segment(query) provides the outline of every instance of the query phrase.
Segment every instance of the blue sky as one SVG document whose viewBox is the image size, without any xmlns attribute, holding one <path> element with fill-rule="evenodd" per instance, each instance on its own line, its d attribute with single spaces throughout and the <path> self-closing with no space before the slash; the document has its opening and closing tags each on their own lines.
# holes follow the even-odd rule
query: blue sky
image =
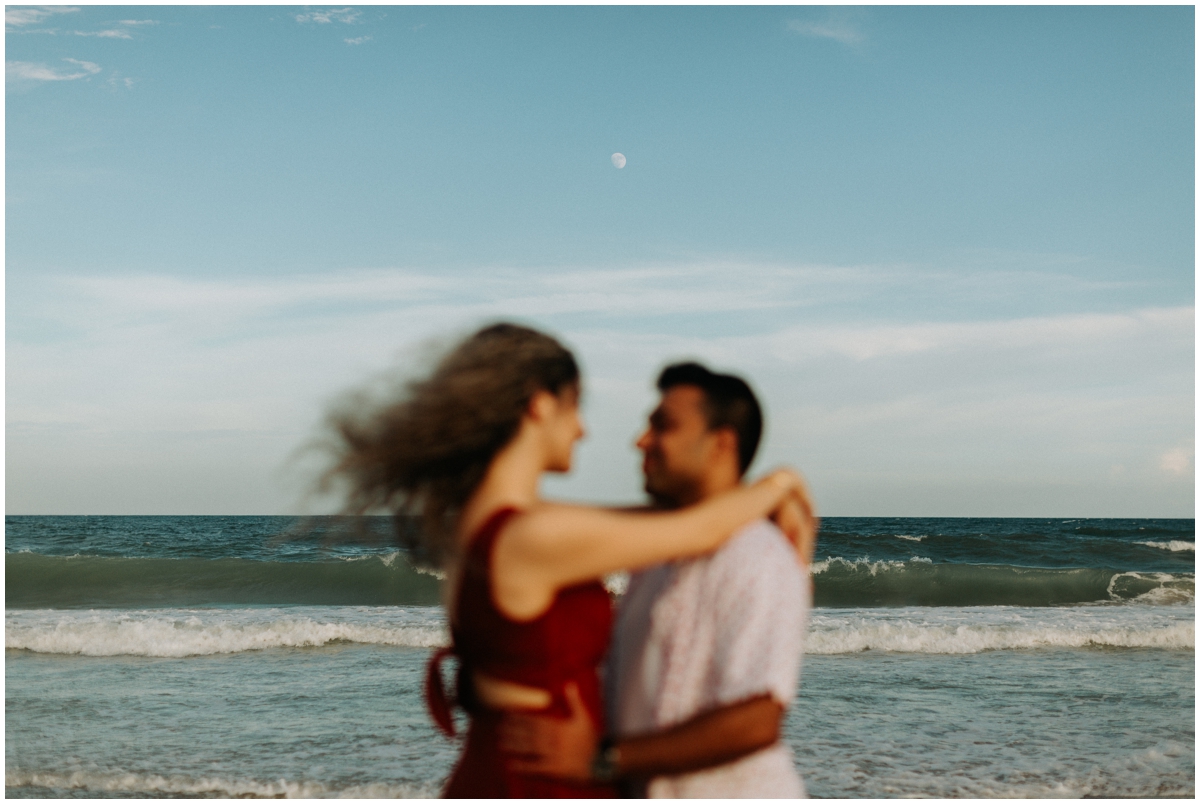
<svg viewBox="0 0 1200 804">
<path fill-rule="evenodd" d="M 280 513 L 322 506 L 302 495 L 313 459 L 297 456 L 332 401 L 387 369 L 416 372 L 430 338 L 448 339 L 486 321 L 511 317 L 555 332 L 576 349 L 586 369 L 589 432 L 574 476 L 548 484 L 555 494 L 604 501 L 638 497 L 637 456 L 630 445 L 653 402 L 652 376 L 668 360 L 694 356 L 743 373 L 762 391 L 770 419 L 761 468 L 783 461 L 802 467 L 827 515 L 1193 516 L 1194 504 L 1194 26 L 1193 8 L 786 8 L 7 7 L 6 14 L 6 494 L 9 513 Z"/>
</svg>

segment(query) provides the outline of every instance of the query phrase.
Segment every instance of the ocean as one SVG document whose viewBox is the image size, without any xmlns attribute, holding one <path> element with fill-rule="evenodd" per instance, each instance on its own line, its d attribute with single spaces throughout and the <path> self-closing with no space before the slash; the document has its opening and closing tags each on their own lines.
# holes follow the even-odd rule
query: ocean
<svg viewBox="0 0 1200 804">
<path fill-rule="evenodd" d="M 383 518 L 349 534 L 337 521 L 271 517 L 6 517 L 5 772 L 8 797 L 408 797 L 435 796 L 454 763 L 458 746 L 435 731 L 424 710 L 421 690 L 426 659 L 447 638 L 436 576 L 414 569 L 392 543 Z M 813 571 L 815 600 L 798 698 L 786 717 L 784 736 L 813 797 L 1191 797 L 1195 794 L 1194 519 L 827 518 Z"/>
</svg>

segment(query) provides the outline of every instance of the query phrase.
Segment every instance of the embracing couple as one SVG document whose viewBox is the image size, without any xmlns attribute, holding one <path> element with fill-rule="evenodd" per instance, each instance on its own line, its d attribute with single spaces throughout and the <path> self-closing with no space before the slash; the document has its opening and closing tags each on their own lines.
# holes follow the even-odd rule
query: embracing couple
<svg viewBox="0 0 1200 804">
<path fill-rule="evenodd" d="M 573 355 L 551 337 L 524 327 L 500 323 L 481 330 L 450 351 L 428 377 L 410 385 L 404 399 L 366 413 L 344 414 L 336 421 L 344 443 L 336 472 L 350 482 L 352 508 L 362 511 L 382 505 L 424 517 L 417 554 L 444 567 L 452 645 L 434 655 L 425 687 L 431 714 L 441 729 L 453 736 L 452 703 L 461 706 L 471 718 L 463 752 L 443 794 L 448 797 L 800 797 L 804 787 L 779 736 L 784 713 L 795 695 L 809 595 L 807 569 L 818 525 L 805 485 L 795 472 L 781 468 L 750 484 L 742 478 L 756 451 L 762 427 L 760 407 L 745 382 L 692 363 L 670 366 L 659 376 L 660 401 L 638 443 L 651 507 L 620 510 L 549 502 L 538 495 L 542 473 L 570 471 L 574 445 L 583 435 L 578 406 L 582 383 Z M 624 569 L 633 573 L 615 618 L 603 577 Z M 454 700 L 444 690 L 439 663 L 451 653 L 459 660 Z"/>
</svg>

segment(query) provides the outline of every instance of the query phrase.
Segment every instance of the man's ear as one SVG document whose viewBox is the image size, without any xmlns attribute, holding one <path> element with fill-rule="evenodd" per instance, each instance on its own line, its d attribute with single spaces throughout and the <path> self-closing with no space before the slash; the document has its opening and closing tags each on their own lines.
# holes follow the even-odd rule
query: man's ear
<svg viewBox="0 0 1200 804">
<path fill-rule="evenodd" d="M 738 439 L 736 431 L 731 427 L 722 427 L 713 431 L 713 435 L 716 437 L 718 450 L 722 453 L 728 453 L 734 458 L 735 462 L 738 460 Z"/>
</svg>

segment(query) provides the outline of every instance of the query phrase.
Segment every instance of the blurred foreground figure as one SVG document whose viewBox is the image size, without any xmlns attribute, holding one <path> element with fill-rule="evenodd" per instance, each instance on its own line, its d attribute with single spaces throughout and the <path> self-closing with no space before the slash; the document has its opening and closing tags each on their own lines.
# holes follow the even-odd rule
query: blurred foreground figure
<svg viewBox="0 0 1200 804">
<path fill-rule="evenodd" d="M 553 338 L 525 327 L 501 323 L 478 331 L 447 353 L 429 377 L 409 385 L 402 397 L 373 408 L 356 404 L 331 419 L 338 436 L 338 460 L 328 477 L 348 485 L 347 511 L 359 514 L 385 507 L 402 516 L 420 512 L 424 527 L 409 533 L 413 554 L 439 564 L 446 572 L 446 604 L 453 645 L 434 654 L 425 685 L 432 719 L 449 735 L 456 733 L 451 707 L 459 704 L 471 717 L 463 752 L 444 792 L 445 796 L 478 798 L 611 797 L 616 793 L 610 773 L 586 773 L 563 779 L 527 772 L 501 749 L 499 727 L 506 713 L 517 711 L 583 719 L 594 732 L 603 732 L 605 720 L 598 670 L 608 647 L 612 620 L 610 598 L 600 579 L 609 573 L 712 552 L 746 524 L 771 513 L 798 536 L 796 510 L 808 504 L 803 482 L 793 471 L 779 470 L 751 485 L 737 485 L 670 511 L 619 511 L 549 502 L 539 496 L 542 474 L 570 471 L 575 443 L 584 435 L 579 415 L 580 379 L 574 356 Z M 459 660 L 455 696 L 444 689 L 439 663 L 450 654 Z"/>
<path fill-rule="evenodd" d="M 798 536 L 799 559 L 780 528 L 763 518 L 744 526 L 721 547 L 709 555 L 663 563 L 634 573 L 620 606 L 608 662 L 606 684 L 610 733 L 601 737 L 578 706 L 569 718 L 510 716 L 502 730 L 506 747 L 524 757 L 519 767 L 528 772 L 559 776 L 616 779 L 624 795 L 636 797 L 803 797 L 805 788 L 779 735 L 782 718 L 796 691 L 811 592 L 807 570 L 815 546 L 816 518 L 807 502 L 778 520 Z M 668 367 L 657 381 L 662 397 L 637 445 L 642 452 L 645 489 L 659 507 L 678 510 L 737 488 L 756 451 L 762 430 L 761 410 L 748 386 L 736 377 L 714 374 L 696 363 Z"/>
</svg>

